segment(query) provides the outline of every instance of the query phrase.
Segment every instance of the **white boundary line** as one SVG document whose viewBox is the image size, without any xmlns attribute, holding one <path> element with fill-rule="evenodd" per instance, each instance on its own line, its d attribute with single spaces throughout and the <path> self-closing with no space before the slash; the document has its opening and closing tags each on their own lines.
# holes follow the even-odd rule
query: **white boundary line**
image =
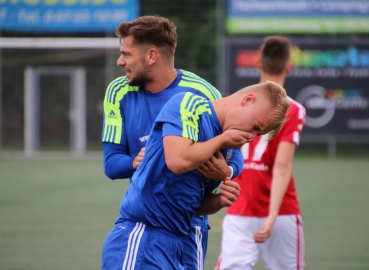
<svg viewBox="0 0 369 270">
<path fill-rule="evenodd" d="M 0 38 L 0 48 L 15 49 L 27 48 L 28 49 L 119 49 L 120 46 L 118 37 L 110 38 L 6 38 L 2 37 L 4 38 Z"/>
<path fill-rule="evenodd" d="M 33 160 L 102 160 L 103 155 L 102 151 L 86 151 L 84 155 L 80 156 L 76 156 L 73 152 L 69 150 L 61 151 L 41 151 L 37 152 L 34 156 L 30 157 L 26 156 L 23 150 L 16 151 L 6 150 L 2 150 L 0 153 L 0 160 L 26 160 L 24 159 Z"/>
</svg>

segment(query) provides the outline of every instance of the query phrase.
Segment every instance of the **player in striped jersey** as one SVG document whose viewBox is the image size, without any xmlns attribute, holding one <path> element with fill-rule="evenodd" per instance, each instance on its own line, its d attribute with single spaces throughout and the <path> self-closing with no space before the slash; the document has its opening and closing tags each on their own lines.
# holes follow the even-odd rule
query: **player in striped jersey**
<svg viewBox="0 0 369 270">
<path fill-rule="evenodd" d="M 120 56 L 116 64 L 126 72 L 126 76 L 115 79 L 107 88 L 104 101 L 104 123 L 102 135 L 104 154 L 104 172 L 111 179 L 120 179 L 131 178 L 144 156 L 146 143 L 149 137 L 149 133 L 156 117 L 164 105 L 173 95 L 183 92 L 191 92 L 211 100 L 222 98 L 220 92 L 205 80 L 190 72 L 174 68 L 174 54 L 177 38 L 175 27 L 169 20 L 156 16 L 143 16 L 131 22 L 122 23 L 117 30 L 117 34 L 121 41 Z M 183 241 L 185 248 L 183 259 L 187 269 L 202 269 L 205 257 L 207 245 L 207 238 L 209 226 L 207 216 L 193 216 L 191 232 Z M 206 168 L 210 168 L 216 176 L 206 175 L 206 170 L 200 166 L 201 173 L 209 179 L 223 179 L 227 176 L 235 176 L 242 170 L 243 160 L 241 152 L 238 150 L 228 154 L 226 160 L 218 153 L 206 163 Z M 227 187 L 237 189 L 239 185 Z"/>
<path fill-rule="evenodd" d="M 241 186 L 240 196 L 234 204 L 228 208 L 223 222 L 222 251 L 215 269 L 240 270 L 251 270 L 259 258 L 263 260 L 267 269 L 276 270 L 302 270 L 305 262 L 303 229 L 298 200 L 292 173 L 292 165 L 295 149 L 299 142 L 299 138 L 305 121 L 305 108 L 290 98 L 291 105 L 281 132 L 272 140 L 268 141 L 264 136 L 259 137 L 252 142 L 243 146 L 242 151 L 244 155 L 244 171 L 235 179 Z M 291 66 L 289 59 L 291 45 L 288 38 L 277 36 L 270 36 L 265 39 L 261 47 L 261 57 L 260 66 L 261 74 L 260 83 L 268 80 L 276 82 L 283 86 L 286 75 L 290 72 Z"/>
<path fill-rule="evenodd" d="M 133 175 L 131 184 L 123 198 L 120 208 L 120 216 L 117 220 L 116 225 L 106 238 L 103 250 L 103 269 L 187 269 L 182 261 L 183 251 L 182 238 L 186 237 L 191 227 L 192 216 L 219 210 L 219 206 L 226 206 L 220 194 L 214 194 L 203 201 L 203 197 L 219 185 L 219 181 L 210 181 L 202 176 L 196 169 L 219 151 L 224 155 L 232 149 L 237 149 L 246 142 L 252 141 L 256 136 L 269 133 L 271 138 L 281 129 L 289 104 L 285 90 L 276 83 L 266 82 L 266 83 L 250 86 L 222 99 L 212 101 L 188 92 L 176 94 L 166 103 L 156 119 L 150 133 L 144 158 Z M 227 176 L 223 185 L 227 186 L 234 183 Z M 234 201 L 238 194 L 234 194 Z"/>
</svg>

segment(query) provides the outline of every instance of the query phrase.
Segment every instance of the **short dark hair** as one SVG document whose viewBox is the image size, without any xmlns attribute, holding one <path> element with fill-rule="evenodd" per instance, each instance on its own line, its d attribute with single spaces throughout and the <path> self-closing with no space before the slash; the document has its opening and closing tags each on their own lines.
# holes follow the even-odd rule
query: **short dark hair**
<svg viewBox="0 0 369 270">
<path fill-rule="evenodd" d="M 141 16 L 129 22 L 124 22 L 119 25 L 116 30 L 116 35 L 120 38 L 124 38 L 128 36 L 132 36 L 134 38 L 134 42 L 139 45 L 153 45 L 159 49 L 162 53 L 167 54 L 173 56 L 176 48 L 177 43 L 177 39 L 176 26 L 169 19 L 159 16 Z"/>
<path fill-rule="evenodd" d="M 260 48 L 261 56 L 261 67 L 264 72 L 273 75 L 277 75 L 281 74 L 284 70 L 286 64 L 290 57 L 291 42 L 288 38 L 281 36 L 269 36 L 264 39 L 263 43 Z"/>
</svg>

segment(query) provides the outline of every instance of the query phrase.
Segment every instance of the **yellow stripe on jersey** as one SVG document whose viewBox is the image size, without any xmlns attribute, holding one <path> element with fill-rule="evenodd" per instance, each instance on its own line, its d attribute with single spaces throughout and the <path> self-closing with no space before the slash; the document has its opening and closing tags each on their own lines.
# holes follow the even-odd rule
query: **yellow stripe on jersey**
<svg viewBox="0 0 369 270">
<path fill-rule="evenodd" d="M 133 91 L 138 91 L 139 87 L 135 87 L 128 85 L 128 81 L 125 75 L 118 78 L 111 82 L 107 88 L 105 95 L 104 102 L 104 121 L 102 139 L 103 142 L 109 142 L 119 144 L 121 140 L 122 134 L 123 119 L 122 119 L 120 111 L 120 102 L 127 93 Z"/>
<path fill-rule="evenodd" d="M 198 121 L 200 116 L 205 112 L 210 114 L 212 113 L 208 103 L 204 98 L 199 96 L 192 93 L 187 92 L 181 102 L 180 111 L 183 128 L 182 137 L 188 138 L 196 142 L 198 141 L 198 136 L 199 130 Z"/>
<path fill-rule="evenodd" d="M 202 78 L 191 72 L 183 70 L 181 70 L 182 72 L 182 77 L 180 83 L 179 81 L 179 86 L 181 86 L 195 89 L 201 92 L 210 100 L 214 100 L 219 99 L 222 97 L 220 92 L 213 86 L 208 82 Z"/>
</svg>

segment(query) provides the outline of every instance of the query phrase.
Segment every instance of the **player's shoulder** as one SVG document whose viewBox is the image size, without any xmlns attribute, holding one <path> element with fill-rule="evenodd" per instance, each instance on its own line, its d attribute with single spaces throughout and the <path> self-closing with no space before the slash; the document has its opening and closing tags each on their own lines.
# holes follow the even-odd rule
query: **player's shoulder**
<svg viewBox="0 0 369 270">
<path fill-rule="evenodd" d="M 290 103 L 290 107 L 287 114 L 287 118 L 290 117 L 296 117 L 299 119 L 304 119 L 306 116 L 306 111 L 303 105 L 302 105 L 298 102 L 290 97 L 288 97 L 288 99 Z"/>
<path fill-rule="evenodd" d="M 172 96 L 170 100 L 173 102 L 189 103 L 198 102 L 199 100 L 208 101 L 210 101 L 203 96 L 196 93 L 190 92 L 181 92 Z"/>
<path fill-rule="evenodd" d="M 171 110 L 173 109 L 178 111 L 178 107 L 179 108 L 179 112 L 183 112 L 184 111 L 189 112 L 189 111 L 194 113 L 195 112 L 197 108 L 204 106 L 209 106 L 207 105 L 210 101 L 210 100 L 202 96 L 195 93 L 189 92 L 181 92 L 172 96 L 168 102 L 164 105 L 167 108 Z"/>
<path fill-rule="evenodd" d="M 192 72 L 180 69 L 181 74 L 182 73 L 180 81 L 178 85 L 180 86 L 189 88 L 189 91 L 194 91 L 208 99 L 213 100 L 218 99 L 222 97 L 221 94 L 218 89 L 217 89 L 210 83 L 208 81 Z"/>
<path fill-rule="evenodd" d="M 128 80 L 126 76 L 116 77 L 112 82 L 111 81 L 107 88 L 107 91 L 112 90 L 120 91 L 126 89 L 126 90 L 130 89 L 134 90 L 132 89 L 138 90 L 138 87 L 134 86 L 130 86 L 128 83 Z"/>
<path fill-rule="evenodd" d="M 114 103 L 118 100 L 122 99 L 128 92 L 137 92 L 140 88 L 136 86 L 132 86 L 128 84 L 128 80 L 126 76 L 122 76 L 115 79 L 108 85 L 105 96 L 105 99 L 107 102 Z"/>
<path fill-rule="evenodd" d="M 207 81 L 196 74 L 192 72 L 186 70 L 180 69 L 179 70 L 182 74 L 182 79 L 198 79 L 196 80 Z"/>
</svg>

